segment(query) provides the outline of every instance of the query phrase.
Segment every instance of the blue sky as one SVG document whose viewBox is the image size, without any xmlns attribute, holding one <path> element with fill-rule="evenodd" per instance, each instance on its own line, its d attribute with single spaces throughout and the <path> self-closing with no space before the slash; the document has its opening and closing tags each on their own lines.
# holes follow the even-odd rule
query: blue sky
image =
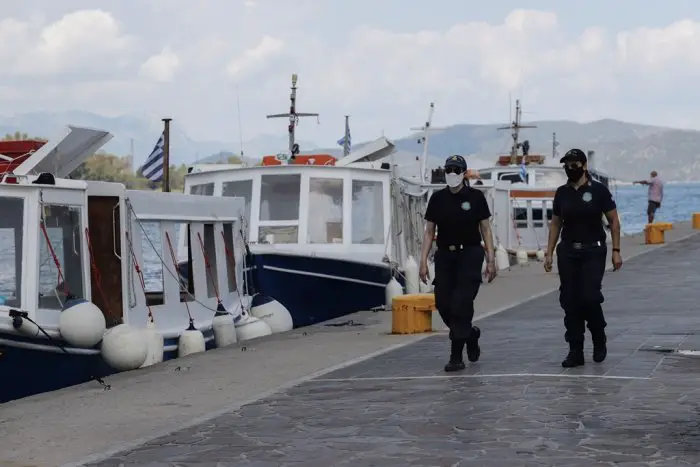
<svg viewBox="0 0 700 467">
<path fill-rule="evenodd" d="M 381 135 L 401 137 L 425 119 L 430 101 L 436 101 L 435 124 L 505 122 L 509 114 L 509 95 L 523 97 L 526 119 L 568 119 L 582 121 L 608 117 L 640 122 L 700 129 L 696 84 L 700 76 L 700 3 L 687 0 L 635 2 L 630 0 L 573 2 L 495 0 L 488 2 L 445 0 L 424 1 L 370 0 L 120 0 L 2 0 L 4 19 L 0 20 L 0 97 L 4 114 L 32 111 L 85 110 L 105 115 L 172 116 L 193 139 L 238 140 L 237 98 L 241 99 L 243 138 L 286 131 L 283 122 L 265 120 L 265 114 L 286 111 L 290 73 L 299 72 L 299 110 L 321 112 L 321 124 L 305 121 L 300 128 L 300 138 L 323 145 L 333 144 L 342 133 L 343 115 L 351 114 L 354 140 L 364 140 Z"/>
</svg>

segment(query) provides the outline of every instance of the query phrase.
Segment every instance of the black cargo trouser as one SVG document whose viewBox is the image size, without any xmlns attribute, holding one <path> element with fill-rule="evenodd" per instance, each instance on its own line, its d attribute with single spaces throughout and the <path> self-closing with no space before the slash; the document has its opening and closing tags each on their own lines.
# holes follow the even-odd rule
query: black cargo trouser
<svg viewBox="0 0 700 467">
<path fill-rule="evenodd" d="M 560 279 L 560 303 L 565 313 L 564 322 L 566 330 L 565 340 L 574 345 L 582 345 L 584 341 L 586 322 L 592 336 L 593 342 L 605 342 L 604 330 L 607 324 L 604 317 L 602 306 L 604 299 L 602 292 L 602 283 L 607 257 L 607 245 L 603 242 L 588 244 L 561 242 L 557 248 L 557 262 Z"/>
<path fill-rule="evenodd" d="M 455 252 L 448 249 L 438 249 L 435 255 L 435 277 L 433 282 L 436 307 L 443 321 L 450 331 L 450 339 L 454 341 L 467 341 L 470 337 L 474 312 L 474 301 L 478 293 L 482 279 L 481 272 L 484 259 L 484 251 L 481 245 L 475 246 L 456 246 Z"/>
</svg>

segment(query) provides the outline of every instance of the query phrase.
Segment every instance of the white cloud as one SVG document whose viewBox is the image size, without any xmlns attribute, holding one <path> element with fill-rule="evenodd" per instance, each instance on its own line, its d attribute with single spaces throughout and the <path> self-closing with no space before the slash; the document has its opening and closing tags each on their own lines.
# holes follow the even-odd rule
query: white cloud
<svg viewBox="0 0 700 467">
<path fill-rule="evenodd" d="M 239 77 L 247 73 L 253 73 L 265 66 L 268 61 L 278 56 L 284 48 L 284 44 L 281 40 L 265 35 L 262 39 L 256 46 L 247 50 L 240 56 L 229 62 L 226 68 L 227 74 L 232 77 Z"/>
<path fill-rule="evenodd" d="M 180 66 L 181 63 L 178 55 L 173 52 L 170 47 L 165 47 L 160 53 L 150 56 L 141 66 L 140 71 L 140 75 L 150 80 L 163 83 L 172 81 L 176 71 Z"/>
<path fill-rule="evenodd" d="M 0 24 L 0 56 L 10 61 L 9 73 L 34 76 L 54 75 L 63 73 L 87 71 L 104 67 L 117 68 L 128 63 L 128 55 L 132 50 L 133 38 L 123 33 L 119 24 L 110 13 L 100 10 L 79 10 L 65 15 L 55 22 L 48 24 L 41 24 L 31 21 L 23 21 L 11 18 L 3 20 Z"/>
<path fill-rule="evenodd" d="M 401 21 L 384 19 L 383 5 L 375 2 L 375 15 L 366 17 L 367 0 L 359 0 L 340 11 L 315 0 L 279 0 L 204 0 L 194 3 L 183 0 L 146 0 L 138 11 L 115 0 L 108 11 L 91 8 L 89 0 L 70 0 L 85 7 L 71 11 L 44 0 L 34 0 L 34 5 L 45 1 L 41 16 L 32 16 L 29 5 L 21 14 L 10 10 L 0 22 L 0 61 L 4 66 L 0 82 L 3 95 L 15 95 L 11 102 L 18 112 L 25 108 L 68 108 L 76 106 L 96 112 L 128 113 L 166 110 L 197 138 L 219 138 L 230 131 L 236 93 L 231 81 L 238 83 L 245 120 L 246 137 L 279 130 L 279 122 L 267 122 L 263 115 L 285 108 L 291 72 L 300 73 L 300 110 L 321 112 L 322 126 L 303 122 L 299 137 L 333 145 L 342 129 L 344 113 L 352 115 L 353 135 L 358 141 L 378 135 L 383 127 L 388 136 L 406 135 L 407 129 L 424 121 L 429 101 L 436 101 L 436 125 L 464 122 L 506 121 L 508 117 L 508 94 L 522 95 L 527 119 L 590 119 L 607 117 L 700 127 L 700 119 L 687 96 L 693 95 L 700 75 L 700 22 L 680 18 L 653 28 L 641 22 L 624 30 L 586 23 L 578 17 L 575 25 L 553 11 L 517 10 L 492 21 L 462 21 L 455 9 L 452 22 L 442 10 L 432 29 L 417 30 L 416 9 L 407 6 Z M 28 85 L 16 77 L 39 77 Z M 80 89 L 90 89 L 90 99 L 83 99 Z M 128 89 L 128 99 L 113 90 Z M 154 86 L 152 82 L 169 82 L 170 86 Z"/>
</svg>

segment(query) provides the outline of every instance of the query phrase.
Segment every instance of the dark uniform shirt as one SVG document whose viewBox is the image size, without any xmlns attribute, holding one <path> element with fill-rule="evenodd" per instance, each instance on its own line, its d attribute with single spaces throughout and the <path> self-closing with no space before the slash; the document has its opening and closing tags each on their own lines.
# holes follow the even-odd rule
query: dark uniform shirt
<svg viewBox="0 0 700 467">
<path fill-rule="evenodd" d="M 561 240 L 567 242 L 593 243 L 606 240 L 602 219 L 603 214 L 616 209 L 616 204 L 609 189 L 604 185 L 595 181 L 590 181 L 577 189 L 572 185 L 568 183 L 559 187 L 555 194 L 553 202 L 553 214 L 561 219 L 562 225 Z"/>
<path fill-rule="evenodd" d="M 465 185 L 458 193 L 452 193 L 447 187 L 434 193 L 430 199 L 424 217 L 426 221 L 435 223 L 438 229 L 437 248 L 446 248 L 450 246 L 470 246 L 481 245 L 481 235 L 479 227 L 479 222 L 492 216 L 485 197 L 481 191 Z"/>
</svg>

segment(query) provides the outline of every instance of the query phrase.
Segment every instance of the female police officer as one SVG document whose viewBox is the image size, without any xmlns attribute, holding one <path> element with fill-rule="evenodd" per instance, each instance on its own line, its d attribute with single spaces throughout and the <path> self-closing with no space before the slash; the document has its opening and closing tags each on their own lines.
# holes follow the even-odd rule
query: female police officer
<svg viewBox="0 0 700 467">
<path fill-rule="evenodd" d="M 480 354 L 478 342 L 481 332 L 478 327 L 472 326 L 475 299 L 481 283 L 481 272 L 484 259 L 484 249 L 481 245 L 482 237 L 486 248 L 487 266 L 485 275 L 490 283 L 496 276 L 493 242 L 489 221 L 491 214 L 484 193 L 469 186 L 467 178 L 467 166 L 463 157 L 456 155 L 448 158 L 444 168 L 447 187 L 434 193 L 430 198 L 424 218 L 427 222 L 422 245 L 420 268 L 420 278 L 425 284 L 429 278 L 427 262 L 435 234 L 435 228 L 438 227 L 437 250 L 435 257 L 434 291 L 437 308 L 441 317 L 450 330 L 451 354 L 449 362 L 445 367 L 445 371 L 457 371 L 465 368 L 463 353 L 466 344 L 468 359 L 472 362 L 478 361 Z"/>
<path fill-rule="evenodd" d="M 553 212 L 544 267 L 547 272 L 551 271 L 554 250 L 561 232 L 561 241 L 557 247 L 557 263 L 560 280 L 560 303 L 565 313 L 564 323 L 566 328 L 565 339 L 569 344 L 570 350 L 562 365 L 566 368 L 584 365 L 583 348 L 586 322 L 591 333 L 593 344 L 593 361 L 602 362 L 607 354 L 605 329 L 606 325 L 601 305 L 603 301 L 601 289 L 607 254 L 606 237 L 602 222 L 603 214 L 607 218 L 612 234 L 612 260 L 614 271 L 622 266 L 620 251 L 620 225 L 615 203 L 607 187 L 591 179 L 587 169 L 587 156 L 579 149 L 570 149 L 560 161 L 563 165 L 569 182 L 557 188 L 553 203 Z"/>
</svg>

